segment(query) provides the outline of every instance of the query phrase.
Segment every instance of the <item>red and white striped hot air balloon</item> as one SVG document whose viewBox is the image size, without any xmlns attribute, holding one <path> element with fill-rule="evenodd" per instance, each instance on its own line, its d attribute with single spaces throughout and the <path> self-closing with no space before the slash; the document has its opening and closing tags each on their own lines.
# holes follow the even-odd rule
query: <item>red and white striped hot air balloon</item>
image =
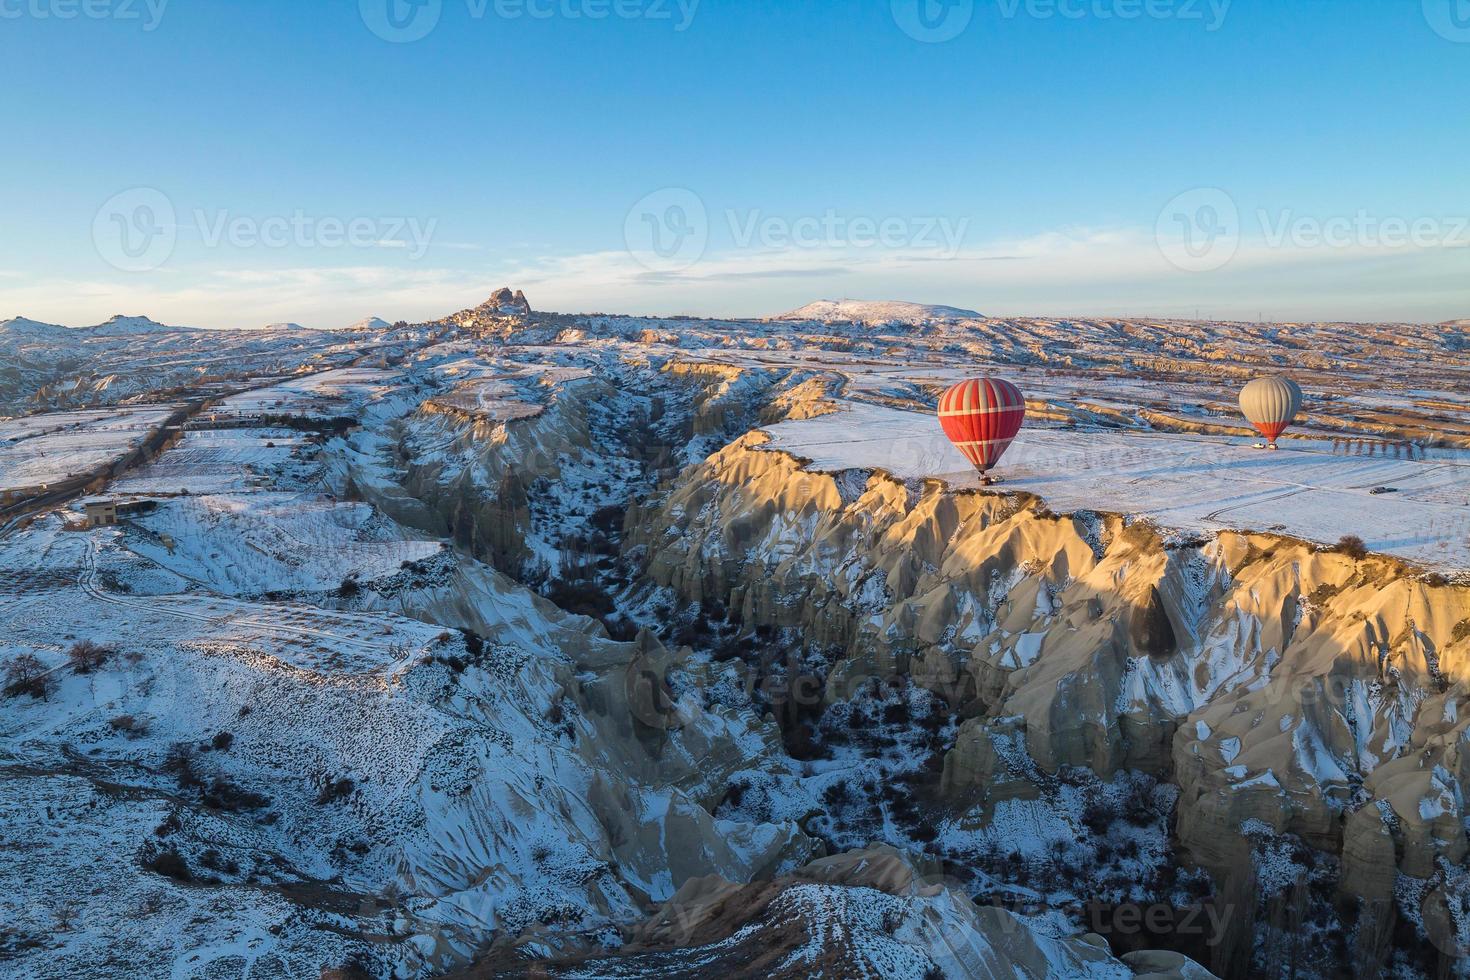
<svg viewBox="0 0 1470 980">
<path fill-rule="evenodd" d="M 1001 379 L 984 378 L 963 381 L 947 390 L 939 399 L 938 414 L 945 433 L 961 452 L 979 471 L 985 484 L 994 482 L 987 474 L 999 461 L 1021 429 L 1026 413 L 1024 396 L 1015 385 Z"/>
</svg>

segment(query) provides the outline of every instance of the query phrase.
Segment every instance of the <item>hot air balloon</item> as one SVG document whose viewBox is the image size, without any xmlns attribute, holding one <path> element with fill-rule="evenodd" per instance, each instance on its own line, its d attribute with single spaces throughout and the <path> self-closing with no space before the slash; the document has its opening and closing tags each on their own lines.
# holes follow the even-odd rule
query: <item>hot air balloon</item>
<svg viewBox="0 0 1470 980">
<path fill-rule="evenodd" d="M 1276 441 L 1285 429 L 1291 425 L 1302 408 L 1303 400 L 1302 390 L 1296 382 L 1285 376 L 1255 379 L 1243 389 L 1240 396 L 1240 407 L 1243 414 L 1267 440 L 1269 449 L 1274 450 L 1278 448 Z"/>
<path fill-rule="evenodd" d="M 998 463 L 1022 427 L 1026 411 L 1024 397 L 1016 386 L 1004 380 L 985 378 L 964 381 L 948 389 L 939 399 L 938 414 L 945 433 L 961 452 L 978 470 L 985 486 L 995 482 L 988 473 Z"/>
</svg>

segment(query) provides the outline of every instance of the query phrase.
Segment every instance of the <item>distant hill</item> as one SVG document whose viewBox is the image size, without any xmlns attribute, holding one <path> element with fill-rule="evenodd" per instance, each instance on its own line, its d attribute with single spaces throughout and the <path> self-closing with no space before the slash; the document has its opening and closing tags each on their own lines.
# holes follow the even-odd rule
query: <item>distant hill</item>
<svg viewBox="0 0 1470 980">
<path fill-rule="evenodd" d="M 780 320 L 801 320 L 829 322 L 847 321 L 866 323 L 882 323 L 887 322 L 916 323 L 934 320 L 983 318 L 982 314 L 972 310 L 946 306 L 893 301 L 867 301 L 843 299 L 818 301 L 774 318 Z"/>
<path fill-rule="evenodd" d="M 0 334 L 13 339 L 22 339 L 31 341 L 64 340 L 80 335 L 103 337 L 133 336 L 142 334 L 194 332 L 197 328 L 164 325 L 146 317 L 117 315 L 101 324 L 74 328 L 36 321 L 23 317 L 17 317 L 0 322 Z"/>
<path fill-rule="evenodd" d="M 69 329 L 64 326 L 36 321 L 23 317 L 15 317 L 0 322 L 0 335 L 12 338 L 37 340 L 60 339 L 69 334 Z"/>
<path fill-rule="evenodd" d="M 378 316 L 369 316 L 342 329 L 349 331 L 361 332 L 382 330 L 391 328 L 392 324 Z"/>
<path fill-rule="evenodd" d="M 58 323 L 43 323 L 21 315 L 8 320 L 0 320 L 0 335 L 24 341 L 65 341 L 79 335 L 92 336 L 136 336 L 142 334 L 190 334 L 198 330 L 192 326 L 169 326 L 143 316 L 116 316 L 106 322 L 91 326 L 63 326 Z"/>
<path fill-rule="evenodd" d="M 78 328 L 97 336 L 113 336 L 194 331 L 198 328 L 165 325 L 147 317 L 115 315 L 104 323 L 92 327 Z"/>
</svg>

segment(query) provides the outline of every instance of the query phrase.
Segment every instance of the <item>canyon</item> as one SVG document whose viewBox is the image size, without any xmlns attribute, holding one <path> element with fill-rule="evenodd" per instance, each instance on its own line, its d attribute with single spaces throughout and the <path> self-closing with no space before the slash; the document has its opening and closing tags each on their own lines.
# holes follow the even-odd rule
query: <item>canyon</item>
<svg viewBox="0 0 1470 980">
<path fill-rule="evenodd" d="M 28 975 L 641 976 L 1208 976 L 1465 975 L 1470 936 L 1464 707 L 1470 646 L 1470 359 L 1461 327 L 990 318 L 953 308 L 829 302 L 765 321 L 533 313 L 523 294 L 502 289 L 485 305 L 434 321 L 233 339 L 200 382 L 187 376 L 203 345 L 194 331 L 104 340 L 108 382 L 91 363 L 28 368 L 0 381 L 0 405 L 103 412 L 199 397 L 207 403 L 163 449 L 92 492 L 153 507 L 112 527 L 81 528 L 79 502 L 17 510 L 0 539 L 0 661 L 37 660 L 0 705 L 1 815 L 13 834 L 0 961 Z M 940 439 L 930 412 L 947 383 L 979 372 L 1008 376 L 1026 392 L 1030 422 L 1003 484 L 985 489 Z M 1308 392 L 1307 418 L 1268 460 L 1230 404 L 1240 382 L 1263 371 L 1290 371 Z M 41 365 L 48 332 L 9 323 L 0 334 Z M 67 432 L 29 417 L 34 448 Z M 158 372 L 158 343 L 176 344 L 171 371 Z M 75 652 L 85 642 L 107 651 L 95 665 Z"/>
</svg>

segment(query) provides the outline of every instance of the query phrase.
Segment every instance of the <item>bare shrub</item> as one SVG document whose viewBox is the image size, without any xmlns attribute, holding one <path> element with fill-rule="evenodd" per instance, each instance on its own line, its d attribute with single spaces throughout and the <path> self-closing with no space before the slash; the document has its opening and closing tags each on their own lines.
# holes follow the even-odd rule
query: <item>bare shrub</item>
<svg viewBox="0 0 1470 980">
<path fill-rule="evenodd" d="M 105 665 L 106 662 L 113 652 L 110 648 L 98 644 L 91 640 L 82 640 L 73 644 L 67 651 L 68 661 L 74 672 L 80 674 L 89 674 Z"/>
<path fill-rule="evenodd" d="M 1345 535 L 1338 542 L 1334 550 L 1349 557 L 1360 560 L 1366 558 L 1369 553 L 1368 549 L 1363 539 L 1355 535 Z"/>
<path fill-rule="evenodd" d="M 12 696 L 27 695 L 40 700 L 46 700 L 55 689 L 55 681 L 42 662 L 34 654 L 24 653 L 16 656 L 5 667 L 5 694 Z"/>
<path fill-rule="evenodd" d="M 348 778 L 343 778 L 336 780 L 328 780 L 321 790 L 316 800 L 317 805 L 327 805 L 345 799 L 351 795 L 356 787 L 354 781 Z"/>
<path fill-rule="evenodd" d="M 193 789 L 202 785 L 202 781 L 195 767 L 195 752 L 193 746 L 187 743 L 176 743 L 171 748 L 164 764 L 164 770 L 173 774 L 176 778 L 180 789 Z"/>
<path fill-rule="evenodd" d="M 215 810 L 230 812 L 258 810 L 267 807 L 270 803 L 270 798 L 246 789 L 231 782 L 227 778 L 216 776 L 201 792 L 200 797 L 205 806 Z"/>
<path fill-rule="evenodd" d="M 166 850 L 160 853 L 147 864 L 148 869 L 179 882 L 191 882 L 193 878 L 186 861 L 176 850 Z"/>
<path fill-rule="evenodd" d="M 133 737 L 140 737 L 148 733 L 149 727 L 146 721 L 141 720 L 130 714 L 123 714 L 112 718 L 109 722 L 110 727 L 115 731 Z"/>
</svg>

